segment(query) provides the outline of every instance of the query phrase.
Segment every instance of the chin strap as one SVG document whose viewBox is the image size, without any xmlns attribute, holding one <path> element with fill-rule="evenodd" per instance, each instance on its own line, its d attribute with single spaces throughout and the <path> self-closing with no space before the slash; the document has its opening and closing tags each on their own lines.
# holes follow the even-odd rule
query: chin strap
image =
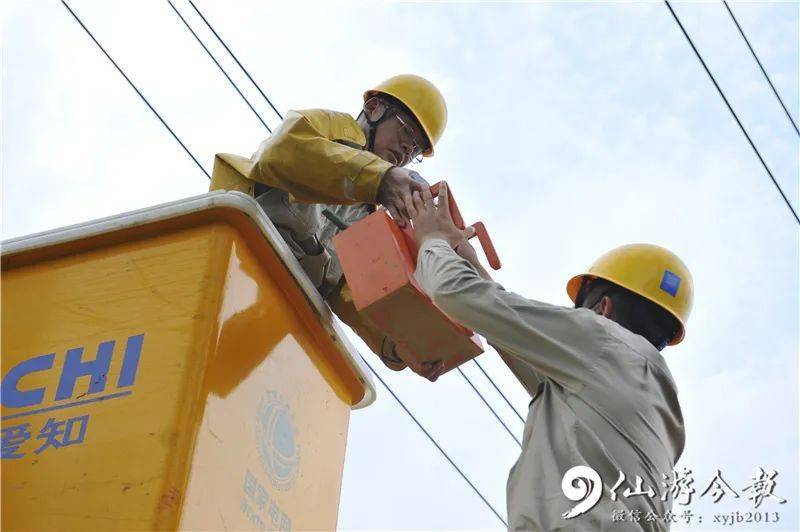
<svg viewBox="0 0 800 532">
<path fill-rule="evenodd" d="M 364 113 L 364 117 L 369 125 L 370 126 L 368 136 L 367 145 L 366 150 L 373 153 L 375 139 L 377 128 L 381 123 L 391 117 L 390 112 L 391 108 L 387 106 L 382 116 L 378 119 L 374 121 L 370 119 L 366 113 Z"/>
</svg>

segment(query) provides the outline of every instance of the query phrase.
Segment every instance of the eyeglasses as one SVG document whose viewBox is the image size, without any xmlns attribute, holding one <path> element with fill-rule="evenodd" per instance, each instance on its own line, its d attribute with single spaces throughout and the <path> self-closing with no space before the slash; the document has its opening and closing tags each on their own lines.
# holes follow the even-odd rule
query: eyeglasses
<svg viewBox="0 0 800 532">
<path fill-rule="evenodd" d="M 413 163 L 421 163 L 423 160 L 422 149 L 414 138 L 414 130 L 402 119 L 400 115 L 396 113 L 395 116 L 401 125 L 400 131 L 402 136 L 405 138 L 401 139 L 412 146 L 411 159 Z"/>
</svg>

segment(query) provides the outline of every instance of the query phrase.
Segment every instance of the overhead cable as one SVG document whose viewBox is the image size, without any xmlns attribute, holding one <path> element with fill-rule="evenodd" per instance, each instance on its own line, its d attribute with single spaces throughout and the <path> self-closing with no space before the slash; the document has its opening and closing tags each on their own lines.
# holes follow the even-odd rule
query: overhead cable
<svg viewBox="0 0 800 532">
<path fill-rule="evenodd" d="M 688 34 L 680 20 L 670 4 L 669 0 L 664 0 L 666 6 L 669 10 L 678 26 L 720 95 L 725 104 L 753 150 L 787 206 L 797 223 L 800 225 L 800 219 L 763 158 L 724 93 L 706 64 L 691 38 Z"/>
<path fill-rule="evenodd" d="M 503 518 L 460 468 L 456 464 L 448 454 L 439 444 L 434 437 L 430 434 L 409 409 L 373 367 L 366 358 L 362 356 L 362 358 L 372 372 L 414 422 L 417 426 L 428 438 L 463 479 L 472 489 L 492 512 L 503 524 L 506 528 L 509 525 Z"/>
<path fill-rule="evenodd" d="M 238 59 L 237 57 L 209 22 L 192 0 L 188 0 L 191 6 L 200 17 L 209 29 L 214 35 L 220 43 L 231 56 L 247 77 L 281 120 L 283 120 L 283 116 L 274 105 L 251 75 Z"/>
<path fill-rule="evenodd" d="M 70 7 L 65 0 L 61 0 L 61 2 L 73 17 L 107 58 L 124 78 L 132 88 L 179 144 L 186 153 L 194 162 L 206 176 L 209 180 L 211 177 L 205 169 L 172 129 L 141 92 L 132 81 L 98 41 L 74 11 Z"/>
<path fill-rule="evenodd" d="M 464 379 L 479 397 L 501 425 L 502 425 L 511 437 L 520 447 L 522 446 L 521 442 L 518 438 L 492 407 L 486 399 L 462 370 L 459 366 L 456 368 Z"/>
<path fill-rule="evenodd" d="M 787 117 L 799 137 L 800 135 L 800 130 L 788 110 L 766 71 L 747 37 L 737 19 L 733 13 L 727 1 L 728 0 L 723 0 L 723 3 L 726 9 L 751 53 L 766 80 L 769 85 Z"/>
<path fill-rule="evenodd" d="M 188 31 L 189 31 L 204 50 L 208 56 L 218 68 L 232 86 L 261 123 L 266 128 L 269 133 L 273 133 L 268 125 L 252 105 L 239 88 L 233 81 L 225 70 L 209 50 L 204 43 L 198 36 L 193 29 L 175 6 L 171 0 L 167 0 L 170 6 L 182 22 Z"/>
<path fill-rule="evenodd" d="M 498 393 L 504 400 L 510 409 L 512 410 L 519 420 L 525 423 L 525 419 L 523 417 L 512 404 L 508 398 L 500 389 L 492 379 L 487 373 L 475 357 L 473 361 Z"/>
</svg>

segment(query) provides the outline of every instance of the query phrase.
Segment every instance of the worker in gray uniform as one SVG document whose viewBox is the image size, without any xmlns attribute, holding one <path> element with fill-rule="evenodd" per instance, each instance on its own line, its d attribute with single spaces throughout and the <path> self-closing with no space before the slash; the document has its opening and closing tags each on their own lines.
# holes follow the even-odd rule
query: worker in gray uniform
<svg viewBox="0 0 800 532">
<path fill-rule="evenodd" d="M 693 298 L 692 278 L 684 263 L 670 251 L 647 243 L 622 246 L 603 255 L 586 273 L 571 278 L 566 289 L 576 308 L 557 306 L 522 297 L 493 281 L 460 230 L 454 226 L 447 209 L 446 187 L 441 188 L 437 208 L 429 191 L 414 194 L 408 208 L 420 248 L 415 277 L 434 303 L 453 319 L 485 337 L 533 397 L 525 425 L 522 453 L 510 472 L 507 485 L 507 509 L 510 530 L 669 530 L 672 500 L 661 487 L 668 485 L 685 443 L 685 431 L 675 383 L 660 350 L 682 341 Z M 577 502 L 566 497 L 565 491 L 580 491 L 586 485 Z"/>
</svg>

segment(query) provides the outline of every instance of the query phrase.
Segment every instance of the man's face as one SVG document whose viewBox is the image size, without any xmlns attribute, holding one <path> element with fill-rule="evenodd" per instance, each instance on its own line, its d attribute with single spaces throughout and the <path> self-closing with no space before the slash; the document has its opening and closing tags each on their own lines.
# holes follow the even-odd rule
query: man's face
<svg viewBox="0 0 800 532">
<path fill-rule="evenodd" d="M 365 103 L 365 111 L 372 120 L 377 120 L 386 112 L 386 118 L 377 126 L 373 150 L 375 154 L 395 166 L 402 167 L 421 155 L 422 150 L 425 145 L 423 133 L 409 114 L 394 107 L 387 107 L 380 99 L 374 98 Z"/>
</svg>

